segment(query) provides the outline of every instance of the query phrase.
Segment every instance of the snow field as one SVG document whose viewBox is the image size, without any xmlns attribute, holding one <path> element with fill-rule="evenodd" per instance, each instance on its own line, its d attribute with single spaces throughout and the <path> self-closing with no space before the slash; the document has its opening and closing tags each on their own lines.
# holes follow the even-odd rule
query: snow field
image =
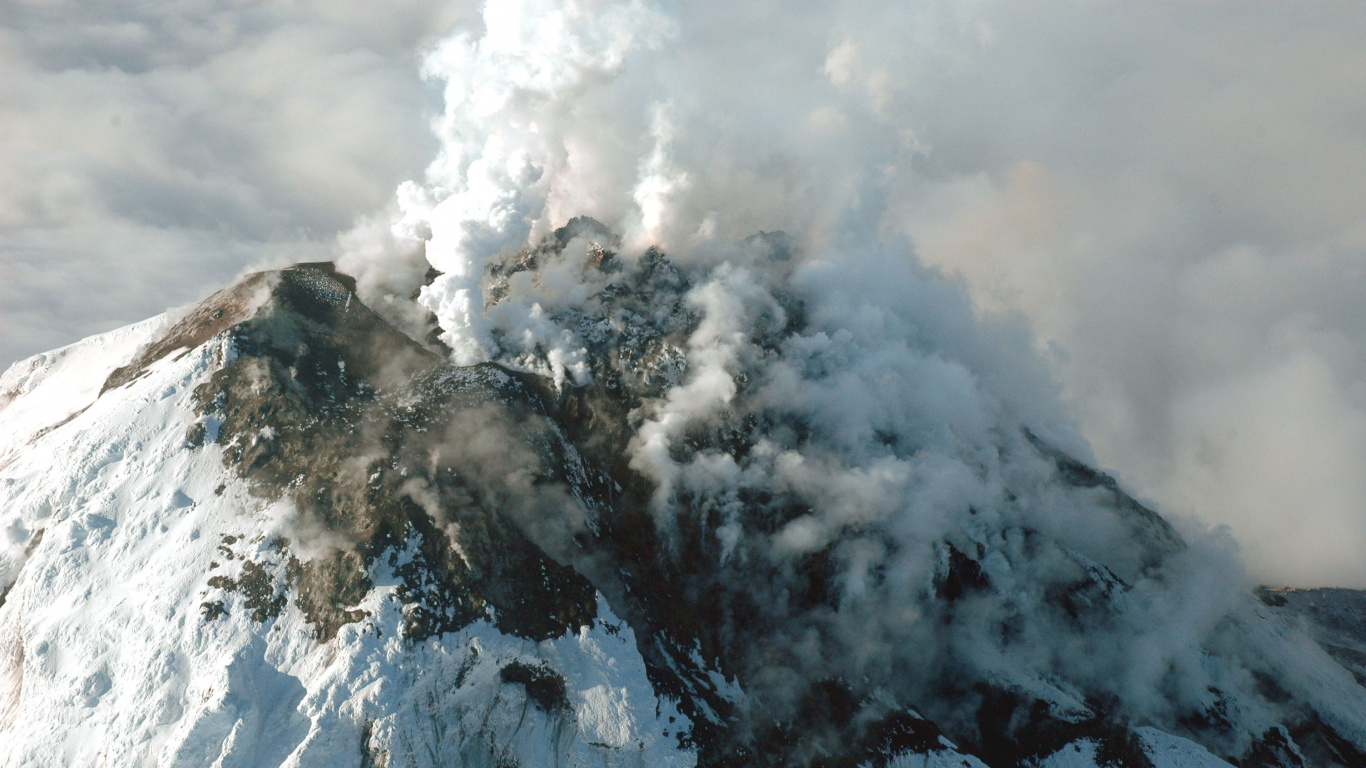
<svg viewBox="0 0 1366 768">
<path fill-rule="evenodd" d="M 283 509 L 248 494 L 245 483 L 227 472 L 217 445 L 191 449 L 185 431 L 196 420 L 191 393 L 231 352 L 223 338 L 152 365 L 149 374 L 84 406 L 79 403 L 161 326 L 149 322 L 72 346 L 4 381 L 24 384 L 0 412 L 0 427 L 40 423 L 39 414 L 67 418 L 53 403 L 74 404 L 75 417 L 25 446 L 0 471 L 0 589 L 9 588 L 0 611 L 0 766 L 105 765 L 218 766 L 361 766 L 365 750 L 389 766 L 492 765 L 513 760 L 525 766 L 693 766 L 696 758 L 675 737 L 689 725 L 668 701 L 655 697 L 631 633 L 600 598 L 598 623 L 560 639 L 539 643 L 501 634 L 487 621 L 413 645 L 402 640 L 403 612 L 391 574 L 374 573 L 376 586 L 359 606 L 371 615 L 321 645 L 293 603 L 279 617 L 257 624 L 238 596 L 208 587 L 208 578 L 234 574 L 246 557 L 282 576 L 282 562 L 268 544 Z M 564 679 L 570 711 L 543 712 L 518 684 L 503 683 L 498 672 L 512 660 L 549 668 Z M 223 599 L 227 615 L 206 621 L 200 606 L 211 598 Z M 93 387 L 75 385 L 83 377 L 99 381 Z"/>
</svg>

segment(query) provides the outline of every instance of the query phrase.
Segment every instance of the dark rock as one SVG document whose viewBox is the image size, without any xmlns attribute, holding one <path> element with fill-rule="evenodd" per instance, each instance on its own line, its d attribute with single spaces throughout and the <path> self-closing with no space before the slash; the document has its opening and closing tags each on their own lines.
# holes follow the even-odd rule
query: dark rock
<svg viewBox="0 0 1366 768">
<path fill-rule="evenodd" d="M 500 678 L 503 682 L 523 685 L 530 700 L 541 710 L 548 713 L 565 712 L 571 710 L 566 691 L 566 684 L 563 678 L 546 666 L 532 666 L 517 659 L 500 669 Z"/>
</svg>

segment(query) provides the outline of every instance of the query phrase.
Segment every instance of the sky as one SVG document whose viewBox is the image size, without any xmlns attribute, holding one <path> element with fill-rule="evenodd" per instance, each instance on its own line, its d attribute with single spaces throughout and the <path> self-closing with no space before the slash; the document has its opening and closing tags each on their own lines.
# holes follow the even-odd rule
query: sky
<svg viewBox="0 0 1366 768">
<path fill-rule="evenodd" d="M 1023 324 L 1099 464 L 1168 515 L 1231 528 L 1254 575 L 1271 584 L 1366 586 L 1366 74 L 1366 12 L 1357 3 L 1161 2 L 772 2 L 556 3 L 515 0 L 497 6 L 551 21 L 532 28 L 465 3 L 402 0 L 379 7 L 343 2 L 8 2 L 0 10 L 0 365 L 197 300 L 249 268 L 354 255 L 380 223 L 460 249 L 512 247 L 581 212 L 597 216 L 638 244 L 686 249 L 697 232 L 734 237 L 780 228 L 825 244 L 854 233 L 910 242 L 913 257 L 966 288 L 980 317 Z M 461 211 L 507 213 L 475 238 L 465 230 L 418 232 L 439 197 L 458 187 Z M 470 184 L 472 157 L 497 170 Z M 549 169 L 544 176 L 512 178 L 529 167 Z M 442 257 L 452 275 L 469 259 Z"/>
</svg>

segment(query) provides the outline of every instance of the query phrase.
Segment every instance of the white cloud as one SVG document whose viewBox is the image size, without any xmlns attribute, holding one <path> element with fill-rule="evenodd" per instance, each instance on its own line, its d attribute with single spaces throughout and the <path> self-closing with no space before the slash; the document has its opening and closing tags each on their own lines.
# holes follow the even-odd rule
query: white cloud
<svg viewBox="0 0 1366 768">
<path fill-rule="evenodd" d="M 388 202 L 395 184 L 419 170 L 436 149 L 426 123 L 436 104 L 415 75 L 419 46 L 445 32 L 463 13 L 458 4 L 406 0 L 372 13 L 349 3 L 237 3 L 188 0 L 174 3 L 6 3 L 0 10 L 0 259 L 0 364 L 197 299 L 254 263 L 279 263 L 330 257 L 335 234 Z"/>
<path fill-rule="evenodd" d="M 473 5 L 410 1 L 370 10 L 347 3 L 245 4 L 190 1 L 172 4 L 7 3 L 0 17 L 0 363 L 196 298 L 249 264 L 327 257 L 356 217 L 384 210 L 399 180 L 418 179 L 402 196 L 411 236 L 437 235 L 433 261 L 450 268 L 471 220 L 484 221 L 483 253 L 539 236 L 576 214 L 592 214 L 623 232 L 650 231 L 684 255 L 703 241 L 783 228 L 832 253 L 870 239 L 908 237 L 925 262 L 962 277 L 982 315 L 1018 313 L 1029 321 L 1100 461 L 1165 509 L 1228 524 L 1243 541 L 1253 572 L 1269 580 L 1366 586 L 1366 559 L 1347 554 L 1366 534 L 1366 360 L 1366 148 L 1359 135 L 1366 104 L 1366 11 L 1345 1 L 1292 7 L 1225 2 L 1169 4 L 1031 2 L 827 3 L 669 3 L 496 3 L 482 20 Z M 447 78 L 447 113 L 432 136 L 426 120 L 443 109 L 418 76 L 423 45 L 445 35 L 427 70 Z"/>
</svg>

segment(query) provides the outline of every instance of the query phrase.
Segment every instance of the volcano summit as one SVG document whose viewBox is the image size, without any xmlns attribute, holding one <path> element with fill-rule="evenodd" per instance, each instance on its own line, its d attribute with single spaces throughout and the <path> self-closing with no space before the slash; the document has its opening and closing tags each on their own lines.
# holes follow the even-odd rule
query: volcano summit
<svg viewBox="0 0 1366 768">
<path fill-rule="evenodd" d="M 1344 636 L 1306 635 L 1281 592 L 1253 594 L 1227 542 L 1216 533 L 1177 529 L 1085 463 L 1046 399 L 1047 377 L 1009 331 L 975 321 L 953 287 L 888 260 L 833 267 L 774 232 L 718 247 L 709 261 L 681 263 L 654 249 L 631 254 L 597 222 L 578 218 L 539 245 L 490 261 L 476 285 L 483 323 L 474 333 L 372 312 L 353 279 L 324 263 L 253 274 L 176 318 L 160 317 L 15 364 L 0 383 L 0 765 L 567 766 L 1358 766 L 1366 764 L 1366 698 Z M 488 361 L 453 365 L 451 342 L 476 339 Z M 429 307 L 446 277 L 433 270 L 422 292 Z"/>
</svg>

